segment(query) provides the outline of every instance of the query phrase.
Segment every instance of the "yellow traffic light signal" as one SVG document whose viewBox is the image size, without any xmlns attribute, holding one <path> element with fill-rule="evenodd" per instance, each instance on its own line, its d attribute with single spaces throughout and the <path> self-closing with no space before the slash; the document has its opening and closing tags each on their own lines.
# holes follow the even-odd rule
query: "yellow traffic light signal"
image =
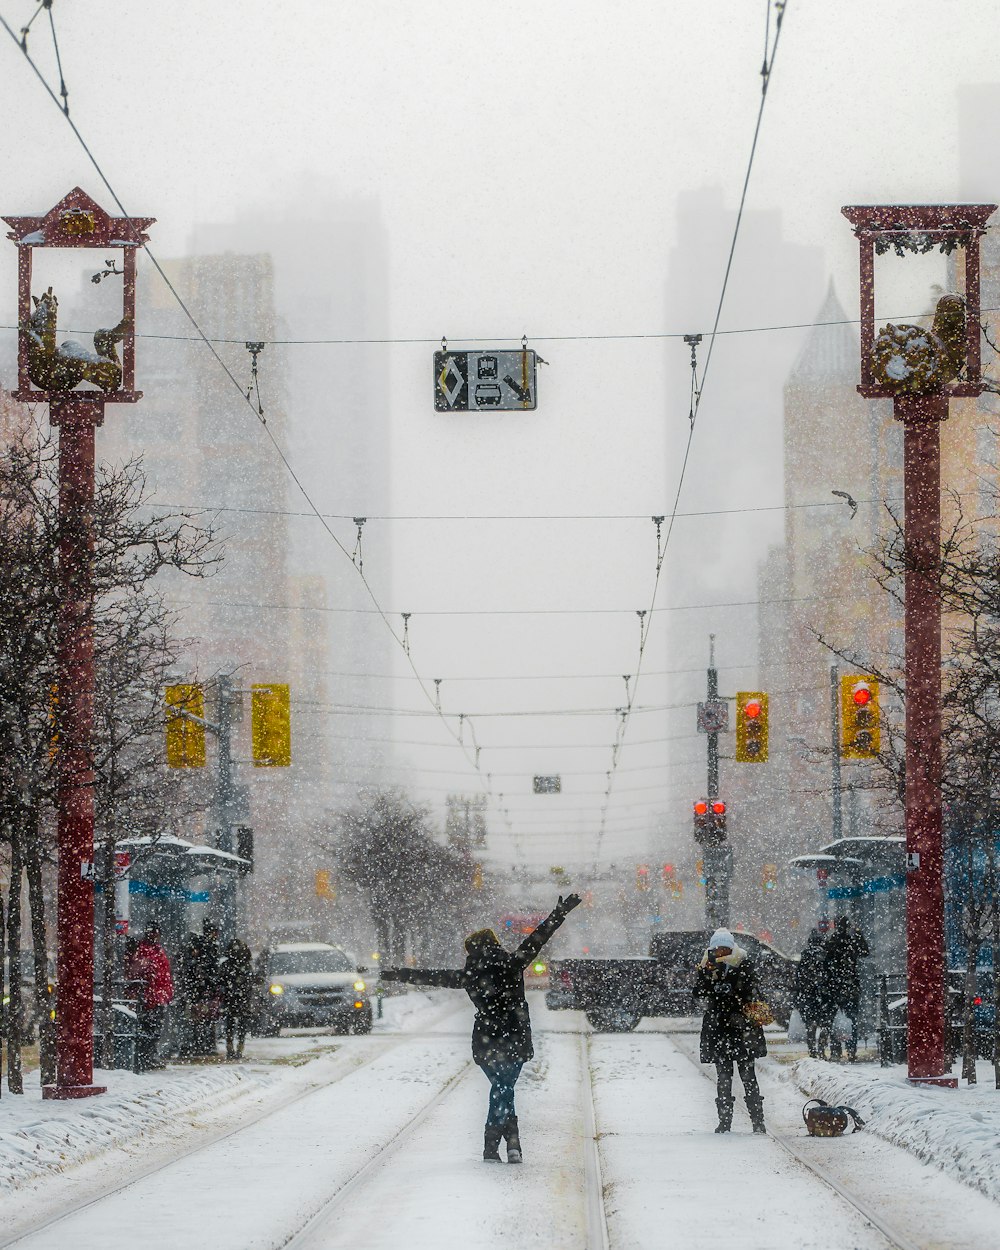
<svg viewBox="0 0 1000 1250">
<path fill-rule="evenodd" d="M 476 863 L 473 868 L 472 885 L 473 889 L 477 890 L 481 890 L 483 886 L 483 871 L 481 863 Z"/>
<path fill-rule="evenodd" d="M 317 897 L 332 900 L 336 898 L 336 891 L 332 880 L 332 876 L 330 870 L 317 870 L 315 873 L 315 893 Z"/>
<path fill-rule="evenodd" d="M 842 675 L 840 681 L 841 741 L 841 754 L 844 759 L 855 760 L 864 760 L 876 758 L 880 750 L 879 698 L 879 682 L 864 675 Z"/>
<path fill-rule="evenodd" d="M 736 748 L 735 757 L 738 762 L 763 763 L 768 759 L 768 743 L 769 723 L 768 694 L 761 692 L 739 692 L 736 696 L 737 713 L 736 718 Z"/>
<path fill-rule="evenodd" d="M 206 740 L 204 720 L 204 694 L 202 686 L 195 684 L 180 684 L 165 687 L 166 719 L 166 753 L 168 766 L 172 768 L 189 768 L 204 767 L 206 763 Z"/>
<path fill-rule="evenodd" d="M 253 684 L 251 691 L 252 752 L 254 767 L 290 766 L 291 761 L 290 700 L 288 684 Z"/>
</svg>

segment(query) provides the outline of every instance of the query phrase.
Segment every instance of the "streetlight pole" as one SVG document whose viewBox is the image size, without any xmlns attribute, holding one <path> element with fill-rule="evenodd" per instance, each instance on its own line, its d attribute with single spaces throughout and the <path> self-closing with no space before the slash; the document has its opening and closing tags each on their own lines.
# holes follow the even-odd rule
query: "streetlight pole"
<svg viewBox="0 0 1000 1250">
<path fill-rule="evenodd" d="M 859 205 L 842 208 L 859 241 L 861 309 L 861 394 L 869 398 L 892 398 L 894 418 L 904 426 L 905 756 L 908 1072 L 911 1083 L 956 1086 L 946 1055 L 944 948 L 944 900 L 941 782 L 942 767 L 940 551 L 940 423 L 948 418 L 950 397 L 978 397 L 982 391 L 980 339 L 980 240 L 997 205 Z M 875 336 L 875 254 L 925 253 L 936 246 L 946 255 L 964 248 L 964 297 L 946 296 L 939 300 L 932 328 L 890 325 Z"/>
<path fill-rule="evenodd" d="M 834 841 L 841 840 L 843 827 L 842 806 L 841 762 L 840 753 L 839 668 L 834 664 L 830 670 L 831 696 L 832 798 L 832 832 Z"/>
<path fill-rule="evenodd" d="M 72 1099 L 106 1092 L 93 1081 L 94 905 L 93 899 L 94 835 L 93 709 L 94 703 L 93 591 L 95 460 L 95 429 L 103 423 L 106 403 L 136 403 L 143 393 L 135 390 L 136 255 L 154 218 L 113 218 L 77 186 L 43 215 L 3 217 L 18 248 L 18 386 L 13 398 L 25 403 L 49 403 L 50 423 L 59 429 L 59 542 L 56 698 L 57 722 L 57 923 L 56 1082 L 42 1089 L 44 1098 Z M 76 344 L 59 343 L 58 300 L 51 286 L 36 297 L 31 291 L 35 249 L 111 251 L 123 264 L 105 260 L 105 268 L 122 278 L 121 318 L 116 326 L 95 331 L 93 352 L 78 352 Z"/>
</svg>

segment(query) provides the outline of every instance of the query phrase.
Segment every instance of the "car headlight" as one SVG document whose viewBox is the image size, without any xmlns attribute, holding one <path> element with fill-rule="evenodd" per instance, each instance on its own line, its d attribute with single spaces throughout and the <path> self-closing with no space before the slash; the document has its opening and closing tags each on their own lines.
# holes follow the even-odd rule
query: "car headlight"
<svg viewBox="0 0 1000 1250">
<path fill-rule="evenodd" d="M 357 980 L 354 984 L 354 988 L 358 993 L 363 992 L 366 988 L 366 983 L 362 980 Z"/>
<path fill-rule="evenodd" d="M 271 983 L 269 986 L 269 992 L 274 995 L 279 996 L 285 994 L 284 986 L 279 983 Z"/>
</svg>

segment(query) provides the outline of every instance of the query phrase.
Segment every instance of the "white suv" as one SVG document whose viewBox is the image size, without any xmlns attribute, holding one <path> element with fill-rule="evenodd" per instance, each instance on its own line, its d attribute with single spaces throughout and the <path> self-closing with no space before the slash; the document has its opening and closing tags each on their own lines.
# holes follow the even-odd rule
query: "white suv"
<svg viewBox="0 0 1000 1250">
<path fill-rule="evenodd" d="M 262 952 L 258 965 L 261 982 L 260 1008 L 256 1032 L 262 1036 L 276 1036 L 282 1026 L 332 1026 L 342 1032 L 369 1033 L 372 1026 L 372 1010 L 366 983 L 354 957 L 338 947 L 323 943 L 296 942 L 276 945 Z"/>
</svg>

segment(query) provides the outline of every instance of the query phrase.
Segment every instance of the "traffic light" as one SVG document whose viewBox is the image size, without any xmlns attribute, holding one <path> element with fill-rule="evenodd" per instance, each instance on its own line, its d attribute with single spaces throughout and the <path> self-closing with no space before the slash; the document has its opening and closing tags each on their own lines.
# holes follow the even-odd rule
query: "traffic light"
<svg viewBox="0 0 1000 1250">
<path fill-rule="evenodd" d="M 769 726 L 768 695 L 762 692 L 739 692 L 736 696 L 737 713 L 736 720 L 736 748 L 735 757 L 738 762 L 761 763 L 768 759 L 768 730 Z"/>
<path fill-rule="evenodd" d="M 843 675 L 840 680 L 841 700 L 841 754 L 844 759 L 863 760 L 877 758 L 880 748 L 879 705 L 879 682 L 863 675 Z"/>
<path fill-rule="evenodd" d="M 475 863 L 473 867 L 472 882 L 473 889 L 477 890 L 481 890 L 483 886 L 483 871 L 481 863 Z"/>
<path fill-rule="evenodd" d="M 774 890 L 777 886 L 777 866 L 774 864 L 764 864 L 761 870 L 761 888 L 764 893 Z"/>
<path fill-rule="evenodd" d="M 669 888 L 675 878 L 675 866 L 670 863 L 664 863 L 662 870 L 662 880 L 665 887 Z"/>
<path fill-rule="evenodd" d="M 709 800 L 698 800 L 693 804 L 695 839 L 704 845 L 718 846 L 726 842 L 726 803 L 719 798 Z"/>
<path fill-rule="evenodd" d="M 165 689 L 166 717 L 166 753 L 168 766 L 172 768 L 187 768 L 204 767 L 206 763 L 206 743 L 204 717 L 205 713 L 203 688 L 196 684 L 169 685 Z"/>
<path fill-rule="evenodd" d="M 636 872 L 636 891 L 647 891 L 650 887 L 648 865 L 637 865 Z"/>
<path fill-rule="evenodd" d="M 706 885 L 707 877 L 706 879 L 704 868 L 704 861 L 700 859 L 695 862 L 695 867 L 699 885 L 703 887 Z"/>
<path fill-rule="evenodd" d="M 253 684 L 251 694 L 252 746 L 253 763 L 255 767 L 289 766 L 291 762 L 290 697 L 288 684 Z"/>
<path fill-rule="evenodd" d="M 331 900 L 336 898 L 335 888 L 332 881 L 332 876 L 330 870 L 317 870 L 315 873 L 315 893 L 317 897 Z"/>
</svg>

